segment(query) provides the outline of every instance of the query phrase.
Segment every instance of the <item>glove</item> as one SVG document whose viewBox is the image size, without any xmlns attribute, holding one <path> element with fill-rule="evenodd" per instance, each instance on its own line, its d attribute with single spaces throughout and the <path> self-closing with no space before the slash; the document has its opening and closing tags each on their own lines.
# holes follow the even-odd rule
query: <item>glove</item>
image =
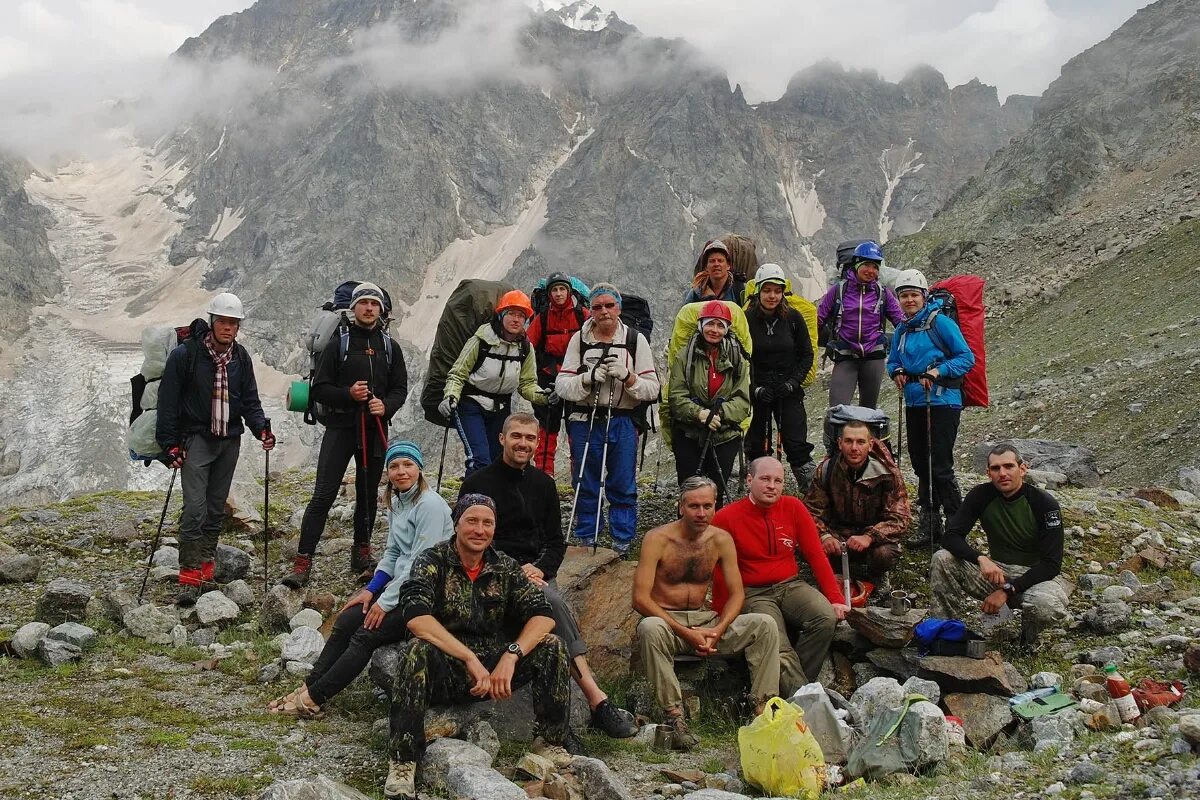
<svg viewBox="0 0 1200 800">
<path fill-rule="evenodd" d="M 178 446 L 173 446 L 165 451 L 161 459 L 166 466 L 171 469 L 177 469 L 181 468 L 186 458 L 186 452 Z"/>
<path fill-rule="evenodd" d="M 263 450 L 268 451 L 273 449 L 276 443 L 276 438 L 270 429 L 265 429 L 261 434 L 259 438 L 262 443 Z"/>
<path fill-rule="evenodd" d="M 713 411 L 709 411 L 706 418 L 702 421 L 706 424 L 710 431 L 715 431 L 719 429 L 722 421 L 720 415 Z"/>
<path fill-rule="evenodd" d="M 775 390 L 767 386 L 760 386 L 755 388 L 754 393 L 754 398 L 756 402 L 767 404 L 773 403 L 776 399 Z"/>
<path fill-rule="evenodd" d="M 627 380 L 630 373 L 628 366 L 614 354 L 605 358 L 611 362 L 607 372 L 612 379 L 623 382 Z"/>
<path fill-rule="evenodd" d="M 546 394 L 546 400 L 547 406 L 553 408 L 559 406 L 562 401 L 557 392 L 552 389 Z"/>
<path fill-rule="evenodd" d="M 777 395 L 781 398 L 785 398 L 794 394 L 799 387 L 798 383 L 793 379 L 789 379 L 778 388 Z"/>
<path fill-rule="evenodd" d="M 453 396 L 446 396 L 441 402 L 438 407 L 439 413 L 444 417 L 449 419 L 453 416 L 457 401 Z"/>
<path fill-rule="evenodd" d="M 590 373 L 590 380 L 585 379 L 585 385 L 590 386 L 596 384 L 603 384 L 609 379 L 608 366 L 608 360 L 605 358 L 598 361 Z"/>
</svg>

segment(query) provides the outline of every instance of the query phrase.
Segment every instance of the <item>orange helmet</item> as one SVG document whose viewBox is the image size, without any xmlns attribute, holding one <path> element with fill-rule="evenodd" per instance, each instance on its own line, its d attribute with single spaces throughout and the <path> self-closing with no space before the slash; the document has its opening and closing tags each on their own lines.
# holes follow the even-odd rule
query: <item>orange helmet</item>
<svg viewBox="0 0 1200 800">
<path fill-rule="evenodd" d="M 712 318 L 723 320 L 727 325 L 732 325 L 732 315 L 727 305 L 723 302 L 719 300 L 707 301 L 700 311 L 699 318 L 700 320 Z"/>
<path fill-rule="evenodd" d="M 496 313 L 501 314 L 506 310 L 515 308 L 521 310 L 527 319 L 533 316 L 533 309 L 529 297 L 523 292 L 519 290 L 511 290 L 500 297 L 496 305 Z"/>
</svg>

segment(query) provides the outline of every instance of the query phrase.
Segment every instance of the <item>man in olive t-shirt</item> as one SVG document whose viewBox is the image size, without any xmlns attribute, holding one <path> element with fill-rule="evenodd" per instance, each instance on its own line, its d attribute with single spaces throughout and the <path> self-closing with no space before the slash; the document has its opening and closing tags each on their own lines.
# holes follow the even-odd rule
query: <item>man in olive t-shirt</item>
<svg viewBox="0 0 1200 800">
<path fill-rule="evenodd" d="M 988 453 L 989 483 L 979 484 L 968 493 L 957 513 L 948 522 L 941 549 L 934 554 L 930 573 L 934 615 L 965 619 L 972 610 L 968 598 L 982 600 L 979 610 L 986 614 L 997 614 L 1003 606 L 1022 609 L 1022 645 L 1031 645 L 1042 630 L 1068 619 L 1069 592 L 1073 586 L 1060 575 L 1063 550 L 1063 529 L 1059 503 L 1048 493 L 1023 482 L 1028 468 L 1013 444 L 999 444 Z M 965 539 L 977 521 L 983 529 L 987 540 L 987 553 L 979 553 Z"/>
</svg>

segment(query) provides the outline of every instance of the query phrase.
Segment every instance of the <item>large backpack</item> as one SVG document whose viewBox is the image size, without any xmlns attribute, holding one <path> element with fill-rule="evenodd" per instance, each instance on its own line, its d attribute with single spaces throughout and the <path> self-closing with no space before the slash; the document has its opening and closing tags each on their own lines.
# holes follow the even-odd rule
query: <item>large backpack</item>
<svg viewBox="0 0 1200 800">
<path fill-rule="evenodd" d="M 442 415 L 437 408 L 443 399 L 447 375 L 470 338 L 480 327 L 494 317 L 496 304 L 501 296 L 513 288 L 509 283 L 474 279 L 463 279 L 450 295 L 439 319 L 430 356 L 428 369 L 420 400 L 424 416 L 427 421 L 443 427 L 451 427 L 453 423 Z M 488 353 L 481 347 L 481 360 Z"/>
<path fill-rule="evenodd" d="M 543 370 L 558 363 L 556 359 L 545 352 L 545 344 L 549 330 L 548 324 L 550 304 L 547 286 L 547 278 L 542 278 L 535 286 L 530 296 L 534 315 L 540 317 L 542 334 L 541 340 L 535 351 L 539 373 Z M 576 330 L 582 328 L 588 303 L 589 287 L 580 279 L 570 275 L 570 289 L 574 302 L 574 310 L 576 321 Z"/>
<path fill-rule="evenodd" d="M 785 299 L 789 306 L 802 316 L 812 344 L 814 355 L 813 364 L 801 383 L 802 387 L 808 387 L 814 382 L 816 375 L 816 355 L 818 347 L 817 312 L 816 305 L 802 296 L 793 294 L 790 279 L 785 279 Z M 757 286 L 752 278 L 746 285 L 746 303 L 744 308 L 748 311 L 754 301 L 753 297 L 757 294 Z"/>
<path fill-rule="evenodd" d="M 288 405 L 289 410 L 302 411 L 304 422 L 313 425 L 326 420 L 328 416 L 328 409 L 313 400 L 311 390 L 319 362 L 326 349 L 336 337 L 338 344 L 339 364 L 347 357 L 351 321 L 349 312 L 353 292 L 360 282 L 351 280 L 343 282 L 334 289 L 331 299 L 323 304 L 311 318 L 306 332 L 303 337 L 303 345 L 309 357 L 309 368 L 307 377 L 302 381 L 294 382 L 289 390 Z M 382 290 L 384 295 L 383 312 L 381 316 L 385 359 L 390 368 L 395 344 L 388 329 L 392 307 L 392 302 L 387 290 Z"/>
<path fill-rule="evenodd" d="M 845 404 L 838 404 L 827 410 L 824 420 L 824 443 L 828 457 L 819 477 L 826 492 L 829 493 L 833 470 L 841 455 L 836 443 L 845 424 L 851 421 L 860 421 L 866 424 L 873 437 L 883 442 L 886 457 L 895 458 L 890 441 L 890 422 L 887 414 L 883 410 Z"/>
<path fill-rule="evenodd" d="M 750 238 L 734 233 L 727 233 L 718 238 L 729 250 L 730 271 L 738 282 L 744 283 L 754 275 L 759 265 L 756 250 L 755 242 Z M 698 256 L 694 269 L 694 275 L 704 271 L 703 252 Z"/>
<path fill-rule="evenodd" d="M 649 344 L 654 325 L 648 301 L 638 295 L 622 294 L 620 320 L 626 327 L 626 338 L 624 342 L 610 343 L 586 343 L 579 337 L 581 351 L 580 356 L 581 363 L 587 352 L 594 349 L 613 348 L 621 348 L 630 353 L 631 362 L 636 362 L 637 344 L 637 334 L 642 334 Z M 643 436 L 649 431 L 658 429 L 655 415 L 651 413 L 655 401 L 642 401 L 629 412 L 636 427 Z"/>
<path fill-rule="evenodd" d="M 938 339 L 932 326 L 934 317 L 939 313 L 945 314 L 957 323 L 975 359 L 975 363 L 966 375 L 950 384 L 962 389 L 963 406 L 987 407 L 989 402 L 986 368 L 985 318 L 984 293 L 985 279 L 971 273 L 948 278 L 932 285 L 927 301 L 941 300 L 941 309 L 930 314 L 926 322 L 935 345 L 946 352 L 946 347 Z"/>
</svg>

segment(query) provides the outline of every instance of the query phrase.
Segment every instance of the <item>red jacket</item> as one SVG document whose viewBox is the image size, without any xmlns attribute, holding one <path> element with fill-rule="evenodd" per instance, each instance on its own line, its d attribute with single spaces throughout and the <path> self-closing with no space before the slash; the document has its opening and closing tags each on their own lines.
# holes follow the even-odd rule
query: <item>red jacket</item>
<svg viewBox="0 0 1200 800">
<path fill-rule="evenodd" d="M 785 581 L 797 575 L 796 551 L 800 551 L 809 563 L 823 593 L 831 603 L 846 603 L 828 559 L 822 548 L 815 523 L 804 504 L 796 497 L 784 495 L 770 508 L 765 509 L 755 505 L 748 496 L 724 507 L 713 518 L 712 524 L 729 532 L 734 540 L 738 558 L 738 568 L 746 587 L 767 586 Z M 713 576 L 713 607 L 720 613 L 728 597 L 722 573 L 718 569 Z"/>
<path fill-rule="evenodd" d="M 538 364 L 539 370 L 551 376 L 556 375 L 562 363 L 568 345 L 574 333 L 581 329 L 581 322 L 575 308 L 576 298 L 572 295 L 562 307 L 556 307 L 552 304 L 543 314 L 535 314 L 527 329 L 527 336 L 531 345 L 539 354 Z M 582 320 L 586 321 L 590 316 L 588 308 L 581 308 Z M 543 315 L 547 319 L 543 327 Z M 543 353 L 550 358 L 542 358 Z"/>
</svg>

